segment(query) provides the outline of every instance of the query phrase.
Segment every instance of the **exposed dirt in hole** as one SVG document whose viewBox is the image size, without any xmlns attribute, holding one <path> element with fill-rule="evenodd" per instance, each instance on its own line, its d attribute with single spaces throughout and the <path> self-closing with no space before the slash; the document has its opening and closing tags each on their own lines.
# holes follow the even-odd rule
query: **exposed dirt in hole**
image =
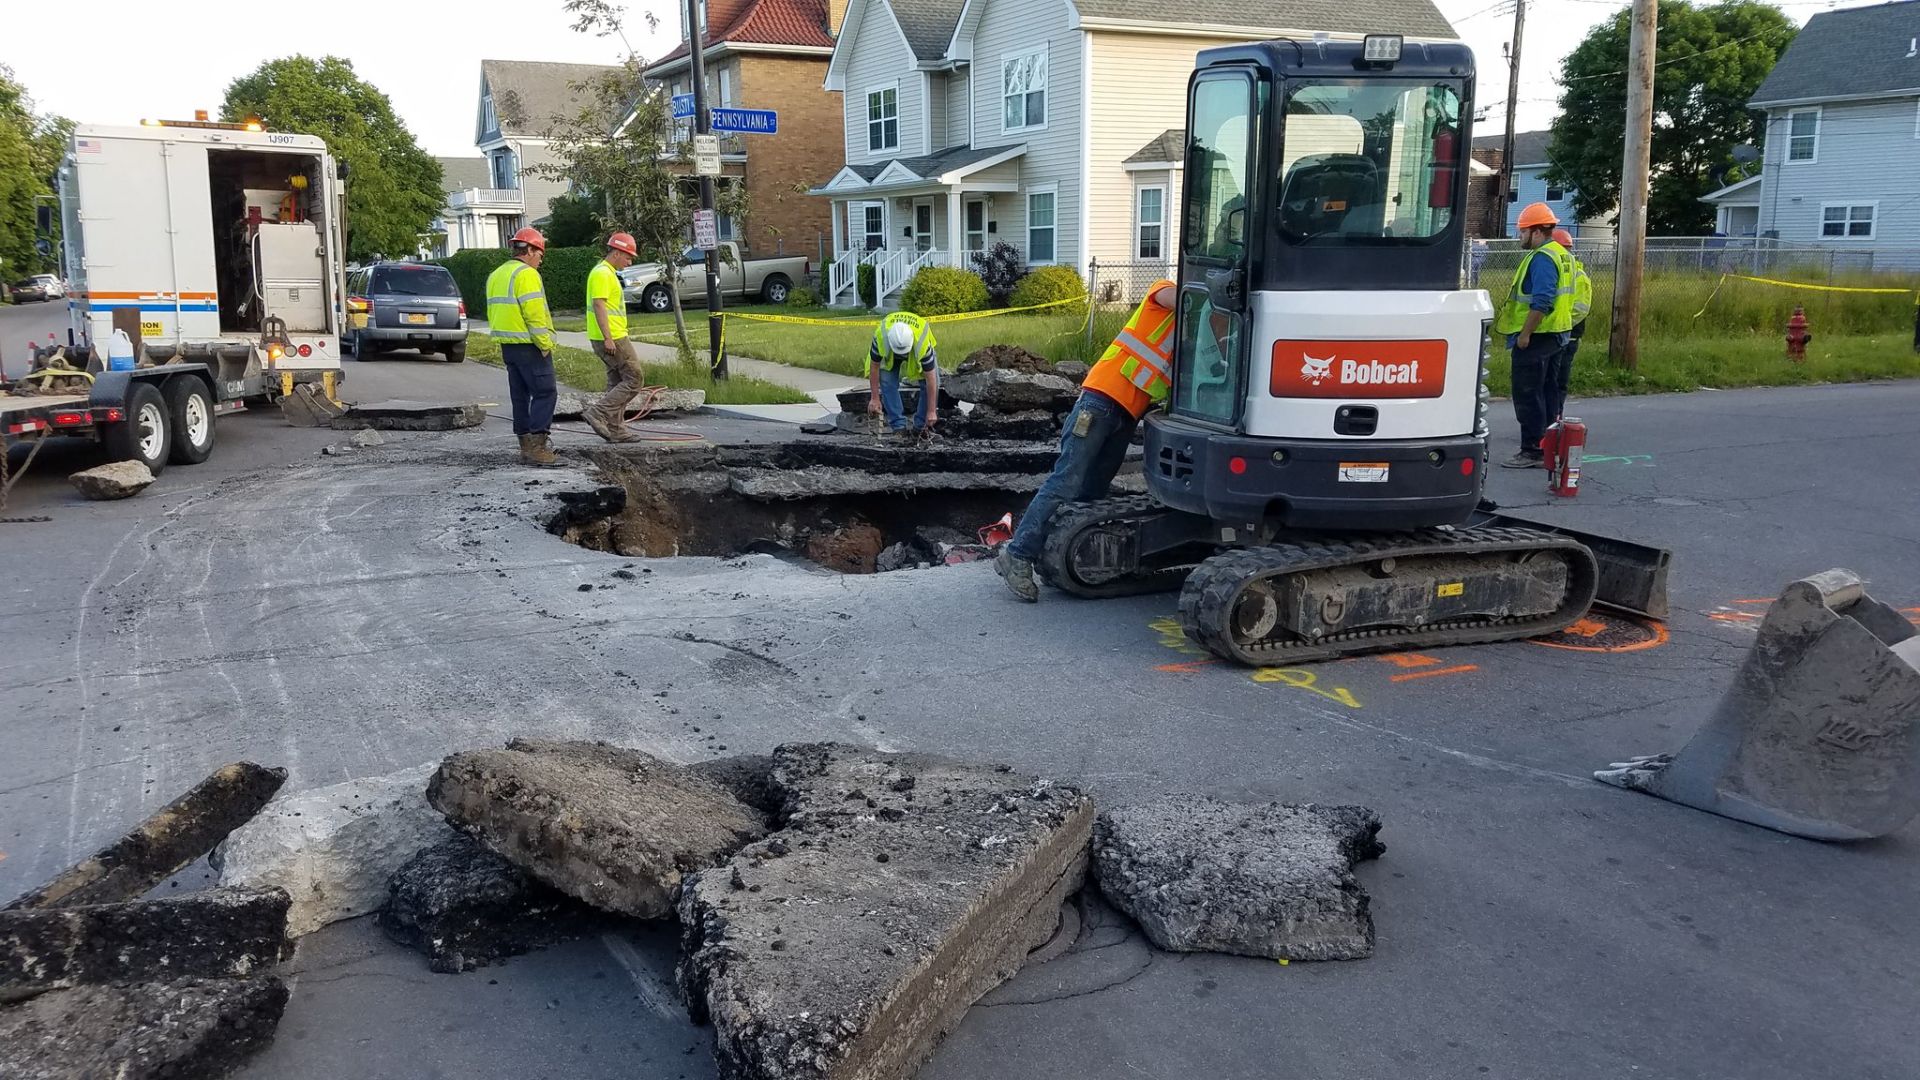
<svg viewBox="0 0 1920 1080">
<path fill-rule="evenodd" d="M 1054 363 L 1039 355 L 1016 345 L 990 345 L 977 350 L 967 356 L 957 370 L 961 372 L 1001 369 L 1040 374 L 1056 374 Z"/>
<path fill-rule="evenodd" d="M 836 572 L 861 574 L 984 557 L 976 532 L 1009 512 L 1019 514 L 1052 465 L 1052 451 L 877 447 L 824 440 L 788 444 L 663 453 L 606 452 L 595 457 L 609 484 L 595 492 L 565 495 L 551 531 L 583 547 L 629 557 L 730 556 L 756 551 L 786 552 Z"/>
</svg>

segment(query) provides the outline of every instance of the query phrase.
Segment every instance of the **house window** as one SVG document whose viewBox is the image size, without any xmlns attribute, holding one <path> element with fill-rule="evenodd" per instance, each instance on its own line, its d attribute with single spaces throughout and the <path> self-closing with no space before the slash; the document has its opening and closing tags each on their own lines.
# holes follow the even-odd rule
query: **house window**
<svg viewBox="0 0 1920 1080">
<path fill-rule="evenodd" d="M 1820 120 L 1820 109 L 1793 110 L 1789 115 L 1789 126 L 1787 160 L 1791 163 L 1810 163 L 1816 161 L 1818 135 Z"/>
<path fill-rule="evenodd" d="M 970 200 L 965 205 L 965 246 L 967 251 L 984 251 L 986 247 L 987 226 L 985 202 L 978 200 Z"/>
<path fill-rule="evenodd" d="M 1003 130 L 1010 131 L 1041 127 L 1046 124 L 1047 52 L 1040 51 L 1004 60 L 1002 68 L 1003 88 Z"/>
<path fill-rule="evenodd" d="M 1566 193 L 1564 188 L 1550 184 L 1546 187 L 1545 200 L 1549 202 L 1558 202 L 1564 200 Z"/>
<path fill-rule="evenodd" d="M 508 150 L 491 155 L 493 188 L 507 190 L 517 189 L 519 185 L 518 171 L 516 167 L 512 151 Z"/>
<path fill-rule="evenodd" d="M 1056 207 L 1057 195 L 1053 192 L 1032 192 L 1027 195 L 1028 262 L 1034 264 L 1053 263 L 1056 257 Z"/>
<path fill-rule="evenodd" d="M 498 122 L 490 87 L 483 92 L 481 100 L 481 130 L 483 134 L 491 133 L 498 128 Z"/>
<path fill-rule="evenodd" d="M 1136 258 L 1143 260 L 1160 260 L 1163 254 L 1164 205 L 1165 189 L 1161 187 L 1143 187 L 1138 192 Z"/>
<path fill-rule="evenodd" d="M 1872 239 L 1874 235 L 1874 225 L 1876 204 L 1823 204 L 1822 238 L 1841 238 Z"/>
<path fill-rule="evenodd" d="M 1507 196 L 1509 203 L 1517 203 L 1519 199 L 1519 194 L 1517 186 L 1508 188 Z"/>
<path fill-rule="evenodd" d="M 863 207 L 863 249 L 869 251 L 885 249 L 884 205 L 870 202 Z"/>
<path fill-rule="evenodd" d="M 868 137 L 869 151 L 879 151 L 898 148 L 898 114 L 897 91 L 894 87 L 867 94 Z"/>
</svg>

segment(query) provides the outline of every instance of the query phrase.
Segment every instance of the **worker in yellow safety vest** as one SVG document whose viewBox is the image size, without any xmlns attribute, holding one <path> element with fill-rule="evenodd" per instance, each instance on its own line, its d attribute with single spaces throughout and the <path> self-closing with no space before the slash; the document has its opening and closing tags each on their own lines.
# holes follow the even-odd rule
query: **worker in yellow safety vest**
<svg viewBox="0 0 1920 1080">
<path fill-rule="evenodd" d="M 633 344 L 629 339 L 624 287 L 619 272 L 631 265 L 638 255 L 636 239 L 627 232 L 614 232 L 606 243 L 606 256 L 589 273 L 586 290 L 587 336 L 607 370 L 607 392 L 582 414 L 589 427 L 611 443 L 639 442 L 640 436 L 627 428 L 626 409 L 645 387 L 643 368 Z"/>
<path fill-rule="evenodd" d="M 1080 396 L 1066 419 L 1057 463 L 1026 509 L 1012 538 L 996 553 L 996 568 L 1016 598 L 1030 603 L 1039 600 L 1033 567 L 1044 551 L 1048 520 L 1062 503 L 1105 498 L 1139 422 L 1150 409 L 1164 402 L 1169 393 L 1177 285 L 1164 279 L 1152 285 L 1135 312 L 1083 381 Z"/>
<path fill-rule="evenodd" d="M 508 376 L 514 431 L 519 441 L 521 463 L 549 467 L 559 464 L 550 443 L 550 427 L 557 399 L 557 384 L 553 361 L 554 330 L 539 270 L 547 241 L 537 230 L 524 227 L 514 234 L 510 247 L 511 259 L 497 267 L 488 278 L 486 292 L 489 335 L 499 343 Z"/>
<path fill-rule="evenodd" d="M 867 364 L 870 392 L 868 414 L 884 414 L 886 424 L 891 431 L 904 434 L 931 433 L 938 420 L 939 378 L 936 335 L 927 320 L 912 312 L 900 311 L 886 315 L 876 327 Z M 902 401 L 902 385 L 921 384 L 922 406 L 913 417 L 907 417 Z"/>
<path fill-rule="evenodd" d="M 1512 364 L 1512 399 L 1521 434 L 1519 452 L 1501 464 L 1507 468 L 1543 468 L 1541 441 L 1551 420 L 1549 384 L 1574 325 L 1573 305 L 1576 268 L 1571 253 L 1551 237 L 1559 220 L 1545 203 L 1532 203 L 1521 211 L 1517 224 L 1525 251 L 1515 271 L 1510 287 L 1497 308 L 1493 331 L 1506 336 Z"/>
<path fill-rule="evenodd" d="M 1566 228 L 1554 228 L 1551 239 L 1569 253 L 1573 271 L 1572 315 L 1573 325 L 1568 333 L 1567 342 L 1556 362 L 1547 384 L 1547 415 L 1549 424 L 1562 418 L 1569 389 L 1574 360 L 1585 331 L 1585 323 L 1592 306 L 1592 282 L 1587 270 L 1574 252 L 1574 243 L 1571 233 Z"/>
</svg>

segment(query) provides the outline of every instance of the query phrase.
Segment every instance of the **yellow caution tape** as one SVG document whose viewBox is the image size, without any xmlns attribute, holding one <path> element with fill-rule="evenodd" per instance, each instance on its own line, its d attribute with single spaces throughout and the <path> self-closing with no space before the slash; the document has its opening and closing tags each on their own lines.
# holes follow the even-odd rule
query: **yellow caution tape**
<svg viewBox="0 0 1920 1080">
<path fill-rule="evenodd" d="M 1847 287 L 1811 284 L 1735 274 L 1727 274 L 1722 276 L 1748 281 L 1776 286 L 1828 292 L 1905 295 L 1914 294 L 1916 290 L 1905 288 L 1877 288 Z"/>
</svg>

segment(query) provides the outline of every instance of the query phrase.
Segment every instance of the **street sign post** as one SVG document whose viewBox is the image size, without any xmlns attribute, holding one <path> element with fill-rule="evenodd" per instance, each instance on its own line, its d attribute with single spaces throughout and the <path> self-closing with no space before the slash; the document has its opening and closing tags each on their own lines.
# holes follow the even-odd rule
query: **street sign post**
<svg viewBox="0 0 1920 1080">
<path fill-rule="evenodd" d="M 719 242 L 717 223 L 717 211 L 709 209 L 695 210 L 693 216 L 694 246 L 709 252 L 717 248 Z"/>
<path fill-rule="evenodd" d="M 756 134 L 776 134 L 778 129 L 777 113 L 772 110 L 717 108 L 711 110 L 711 131 Z"/>
<path fill-rule="evenodd" d="M 722 174 L 718 135 L 695 135 L 693 139 L 693 151 L 696 176 L 709 177 L 717 177 Z"/>
<path fill-rule="evenodd" d="M 693 93 L 673 95 L 671 99 L 672 118 L 676 120 L 690 119 L 695 113 L 695 99 Z"/>
</svg>

